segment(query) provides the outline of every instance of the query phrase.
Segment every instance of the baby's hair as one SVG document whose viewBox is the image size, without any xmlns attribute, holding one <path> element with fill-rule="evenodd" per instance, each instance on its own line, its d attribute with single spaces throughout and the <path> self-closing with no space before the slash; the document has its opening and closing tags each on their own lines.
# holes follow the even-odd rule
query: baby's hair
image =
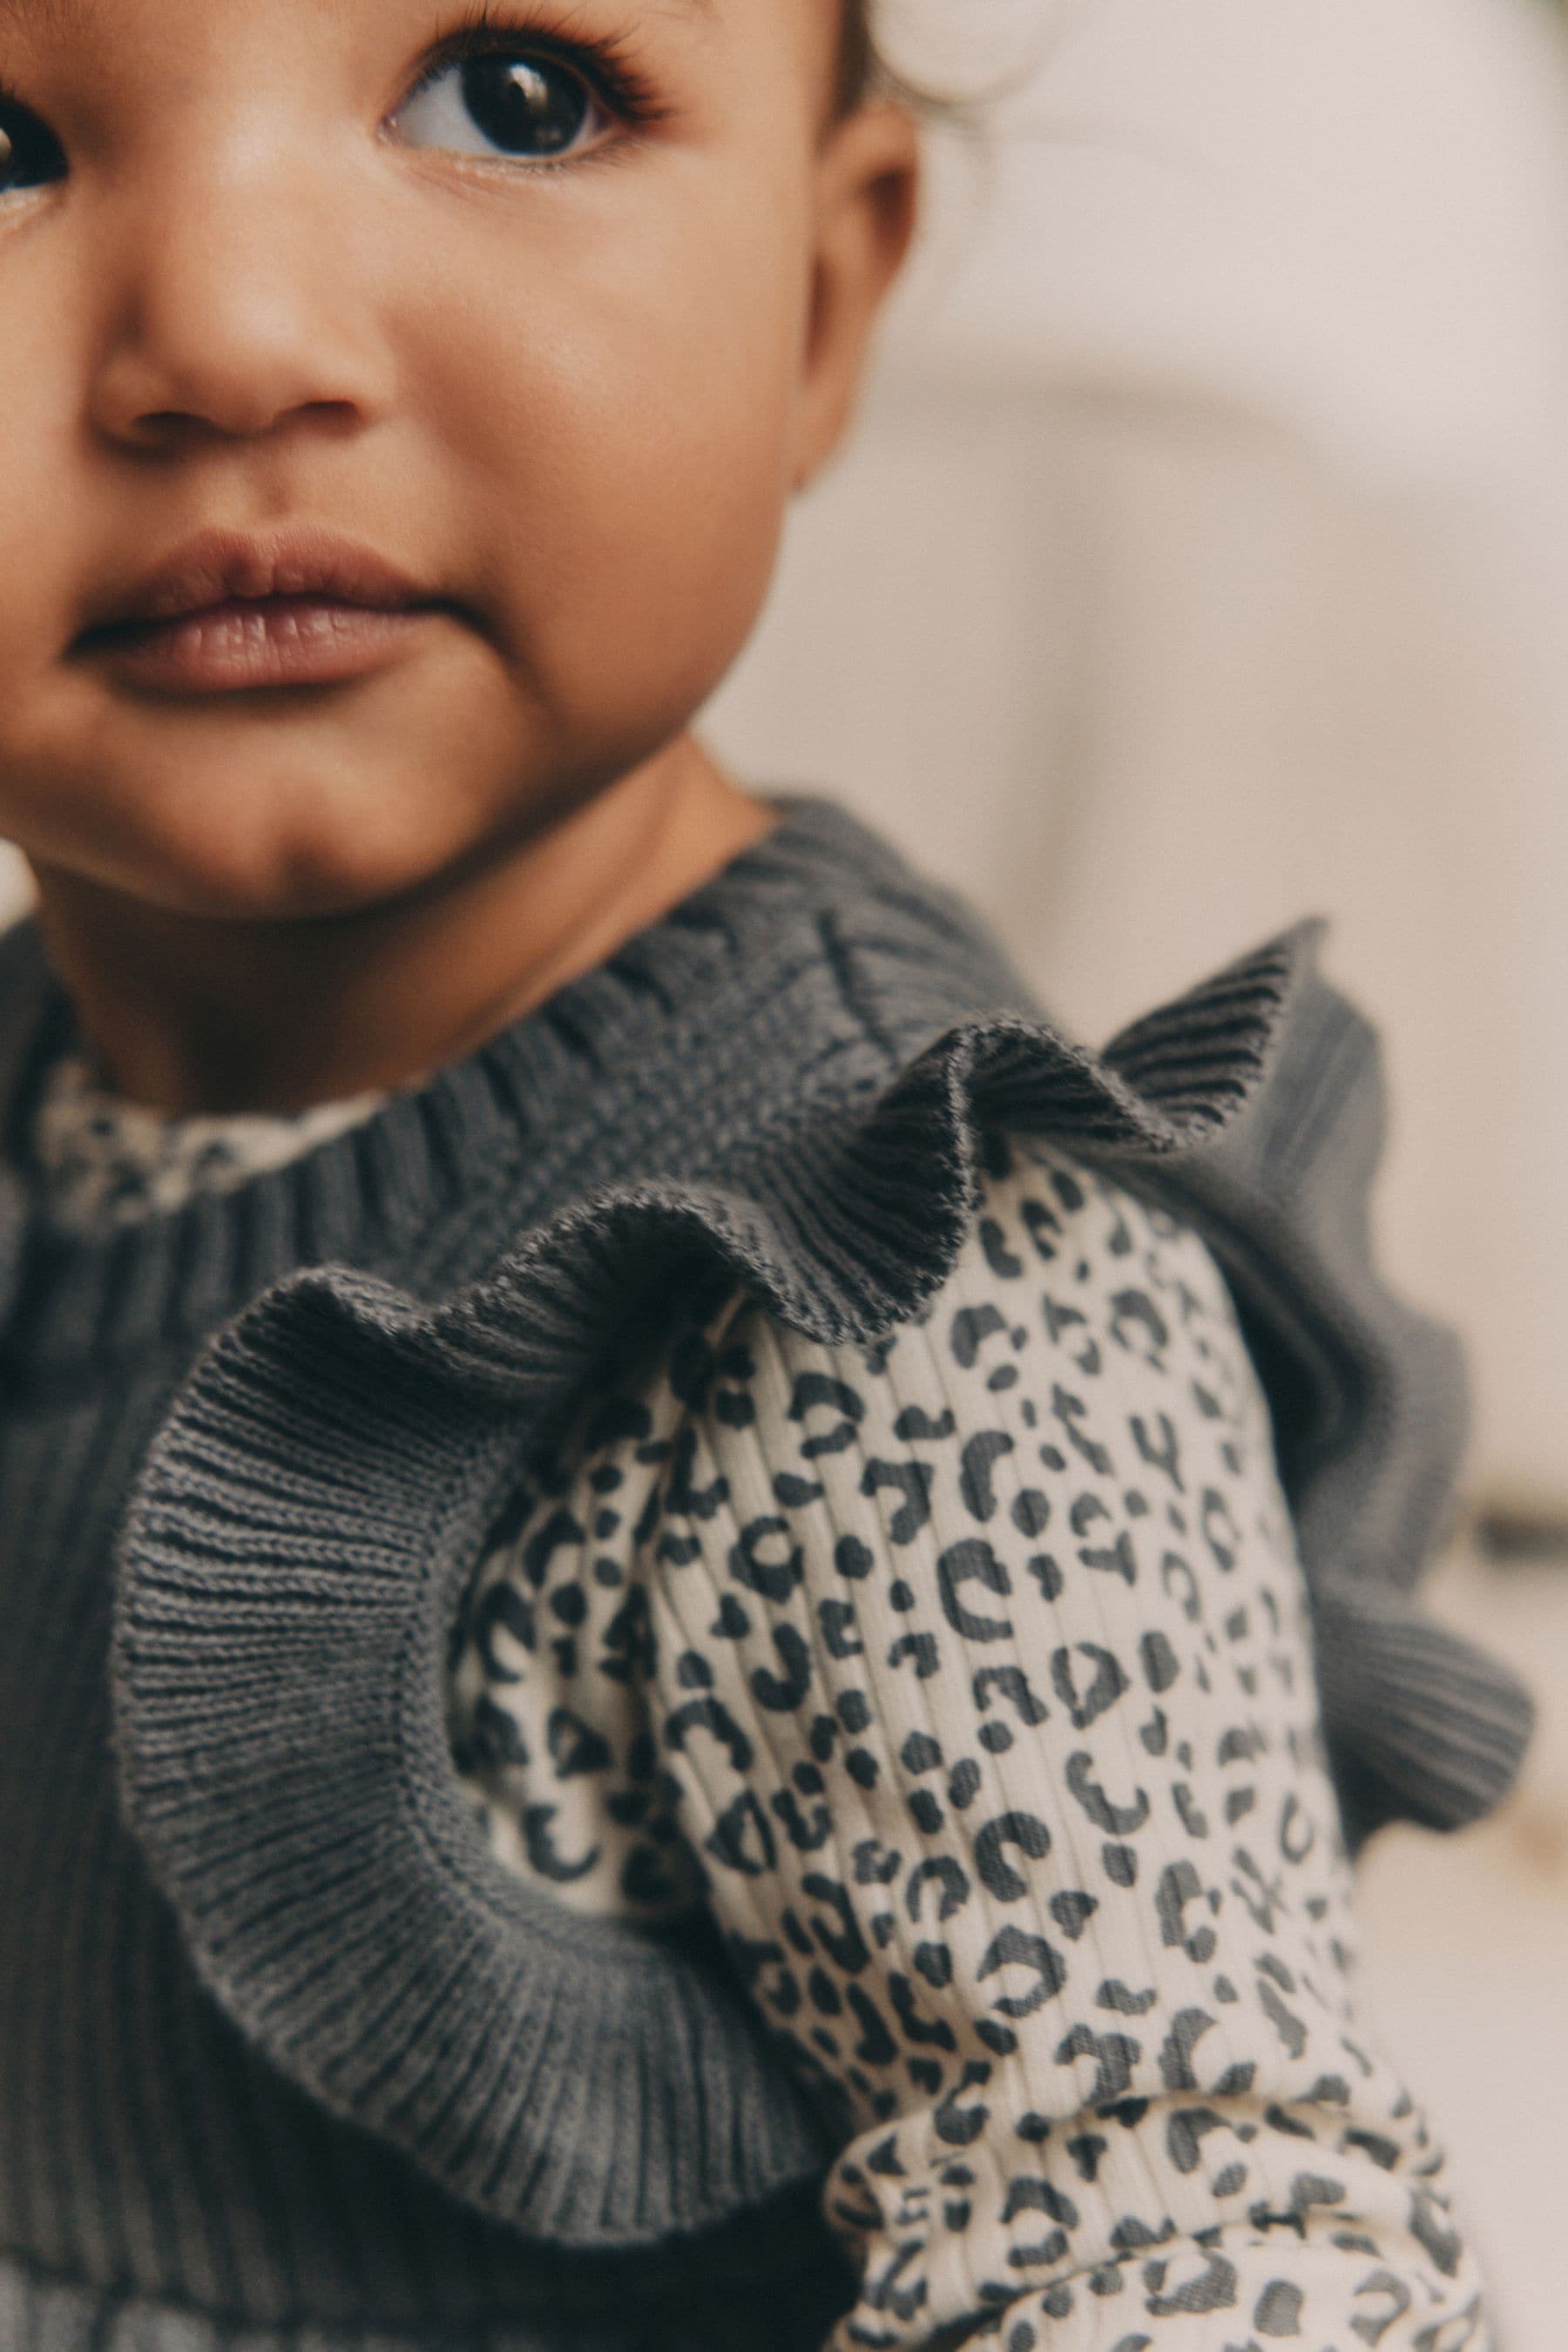
<svg viewBox="0 0 1568 2352">
<path fill-rule="evenodd" d="M 848 114 L 869 95 L 879 81 L 879 63 L 870 24 L 870 0 L 843 0 L 838 66 L 837 103 L 840 113 Z"/>
</svg>

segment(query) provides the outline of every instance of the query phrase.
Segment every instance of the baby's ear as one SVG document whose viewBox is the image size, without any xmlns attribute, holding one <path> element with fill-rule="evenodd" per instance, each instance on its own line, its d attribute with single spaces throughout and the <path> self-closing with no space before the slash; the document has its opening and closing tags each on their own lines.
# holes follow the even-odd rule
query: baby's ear
<svg viewBox="0 0 1568 2352">
<path fill-rule="evenodd" d="M 916 222 L 920 173 L 919 128 L 910 110 L 893 100 L 875 100 L 862 104 L 834 125 L 824 138 L 818 160 L 812 281 L 795 453 L 794 488 L 804 488 L 837 447 L 852 416 L 879 312 L 908 251 Z"/>
</svg>

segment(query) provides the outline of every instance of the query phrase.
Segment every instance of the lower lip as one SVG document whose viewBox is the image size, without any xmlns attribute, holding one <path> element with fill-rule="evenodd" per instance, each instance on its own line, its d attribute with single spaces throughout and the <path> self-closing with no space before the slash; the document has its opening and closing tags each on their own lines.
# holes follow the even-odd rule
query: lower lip
<svg viewBox="0 0 1568 2352">
<path fill-rule="evenodd" d="M 95 634 L 81 648 L 144 690 L 177 695 L 205 695 L 346 683 L 375 673 L 402 656 L 437 616 L 435 607 L 387 611 L 302 596 L 227 604 L 166 622 L 124 625 Z"/>
</svg>

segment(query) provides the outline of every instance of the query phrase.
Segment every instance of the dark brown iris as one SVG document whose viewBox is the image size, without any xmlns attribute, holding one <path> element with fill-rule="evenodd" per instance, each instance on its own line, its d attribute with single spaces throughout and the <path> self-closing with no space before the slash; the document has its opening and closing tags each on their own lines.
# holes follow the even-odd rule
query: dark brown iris
<svg viewBox="0 0 1568 2352">
<path fill-rule="evenodd" d="M 562 63 L 544 58 L 521 58 L 494 56 L 471 59 L 463 69 L 464 100 L 476 125 L 500 149 L 514 155 L 550 156 L 568 151 L 580 136 L 589 115 L 591 99 L 583 79 Z"/>
</svg>

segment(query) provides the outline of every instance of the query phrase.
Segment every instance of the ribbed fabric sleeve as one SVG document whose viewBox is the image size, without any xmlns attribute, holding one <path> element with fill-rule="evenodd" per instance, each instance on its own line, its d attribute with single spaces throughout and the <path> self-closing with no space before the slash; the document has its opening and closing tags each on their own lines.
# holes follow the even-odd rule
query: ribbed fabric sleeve
<svg viewBox="0 0 1568 2352">
<path fill-rule="evenodd" d="M 825 2202 L 860 2281 L 828 2352 L 926 2352 L 979 2333 L 1015 2352 L 1215 2352 L 1258 2337 L 1348 2344 L 1375 2324 L 1383 2352 L 1489 2340 L 1479 2275 L 1445 2198 L 1442 2151 L 1355 2018 L 1350 1877 L 1321 1754 L 1307 1599 L 1261 1395 L 1215 1265 L 1190 1232 L 1046 1150 L 1016 1147 L 984 1176 L 971 1236 L 921 1317 L 872 1347 L 813 1342 L 740 1301 L 679 1344 L 658 1381 L 612 1395 L 518 1508 L 464 1608 L 457 1718 L 468 1780 L 498 1853 L 577 1908 L 610 1912 L 695 1899 L 689 1862 L 752 1998 L 841 2139 Z"/>
</svg>

